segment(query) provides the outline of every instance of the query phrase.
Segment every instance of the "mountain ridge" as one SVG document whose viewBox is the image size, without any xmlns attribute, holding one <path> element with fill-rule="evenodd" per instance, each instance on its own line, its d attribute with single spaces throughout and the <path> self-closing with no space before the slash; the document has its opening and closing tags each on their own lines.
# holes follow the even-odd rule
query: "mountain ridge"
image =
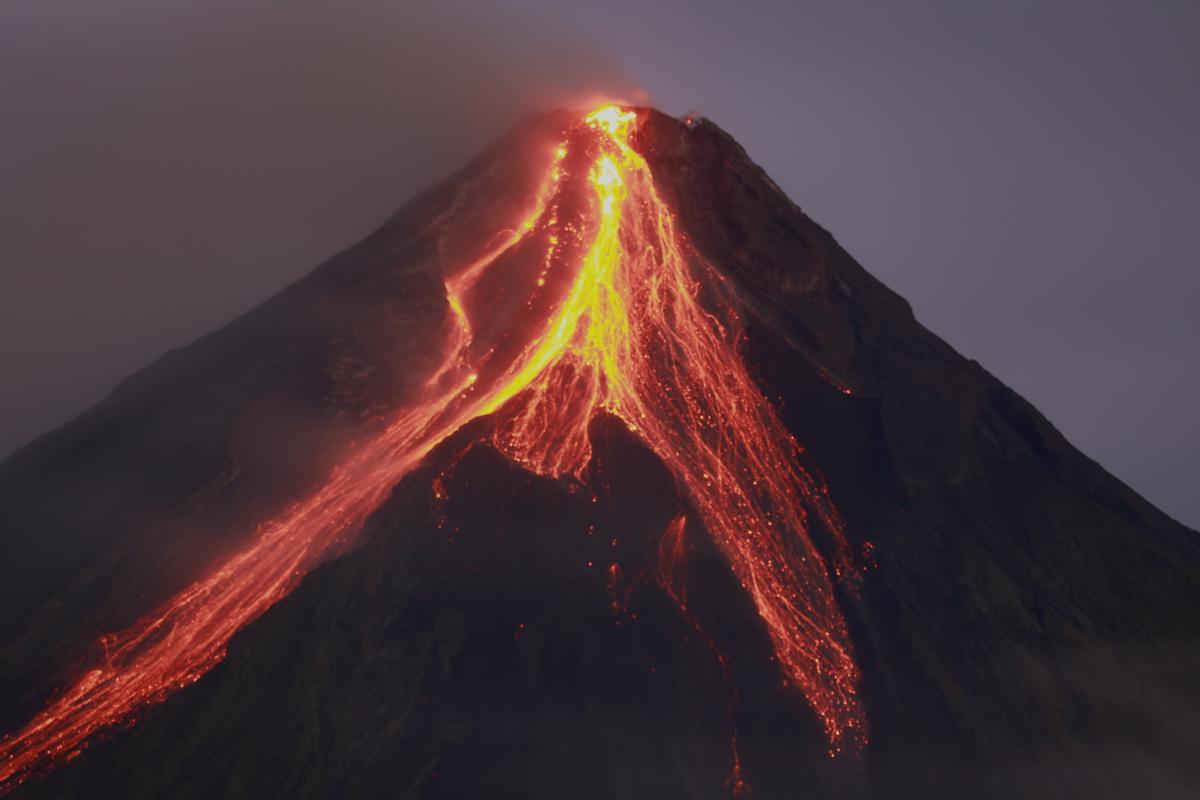
<svg viewBox="0 0 1200 800">
<path fill-rule="evenodd" d="M 1185 731 L 1200 731 L 1186 666 L 1197 662 L 1200 558 L 1195 537 L 1070 446 L 1037 411 L 983 369 L 917 324 L 909 305 L 863 270 L 750 160 L 733 139 L 707 121 L 682 122 L 642 109 L 634 141 L 686 237 L 707 262 L 719 266 L 748 313 L 744 351 L 766 396 L 781 402 L 781 417 L 825 477 L 857 543 L 873 545 L 860 600 L 837 590 L 864 672 L 863 688 L 872 736 L 862 763 L 829 765 L 811 721 L 785 692 L 746 706 L 751 730 L 773 701 L 790 709 L 778 723 L 789 738 L 807 743 L 793 754 L 820 795 L 952 796 L 963 791 L 1003 797 L 1019 788 L 1029 794 L 1106 792 L 1135 780 L 1161 780 L 1163 790 L 1184 793 L 1191 753 L 1179 733 L 1153 729 L 1170 711 Z M 330 260 L 312 274 L 329 285 L 366 284 L 351 300 L 376 293 L 380 276 L 413 275 L 397 245 L 412 229 L 422 243 L 409 248 L 430 278 L 478 250 L 499 210 L 528 192 L 485 180 L 490 193 L 478 191 L 471 178 L 521 175 L 532 158 L 512 157 L 513 143 L 551 133 L 562 111 L 527 122 L 459 173 L 406 204 L 362 245 Z M 89 751 L 62 772 L 33 782 L 20 792 L 86 796 L 91 786 L 109 786 L 113 792 L 135 789 L 127 766 L 141 760 L 134 745 L 111 765 Z M 324 390 L 359 386 L 355 372 L 338 384 L 337 353 L 312 370 L 331 409 L 351 407 L 361 421 L 396 402 L 405 367 L 356 395 Z M 778 796 L 796 776 L 768 754 L 779 744 L 766 737 L 748 750 L 747 781 L 762 796 Z M 414 331 L 429 330 L 437 302 L 447 302 L 438 280 L 406 294 L 402 284 L 381 296 L 425 311 Z M 652 792 L 662 779 L 648 765 L 623 774 L 619 765 L 585 760 L 575 765 L 618 786 L 622 778 Z M 399 341 L 383 311 L 351 353 L 374 367 L 389 361 L 369 345 L 370 336 L 388 334 L 386 341 Z M 187 791 L 186 771 L 147 778 L 146 793 Z M 9 510 L 22 458 L 0 465 L 0 499 Z M 285 481 L 276 493 L 285 496 L 310 483 L 334 454 Z M 423 765 L 391 781 L 410 780 L 410 793 L 438 796 Z M 1132 735 L 1119 734 L 1138 709 L 1124 707 L 1130 695 L 1152 695 L 1159 707 L 1143 709 Z M 283 439 L 314 424 L 329 408 L 317 407 L 280 431 Z M 732 791 L 727 776 L 692 786 L 691 797 Z M 533 747 L 513 757 L 523 765 L 546 768 L 550 752 Z M 268 637 L 269 613 L 233 641 Z M 272 774 L 233 774 L 223 789 L 233 791 L 240 780 L 270 784 Z M 218 667 L 191 695 L 217 683 L 230 687 L 229 669 Z M 115 735 L 109 753 L 123 741 L 158 747 L 142 732 Z M 45 662 L 44 645 L 20 641 L 29 664 Z M 745 660 L 763 662 L 762 641 L 737 652 Z M 183 700 L 173 699 L 146 714 L 164 720 Z M 683 762 L 696 769 L 713 759 L 711 748 Z M 464 233 L 446 239 L 435 234 L 439 220 Z M 496 633 L 483 623 L 467 634 L 489 641 Z M 726 703 L 714 687 L 707 687 L 707 705 Z M 30 678 L 6 674 L 5 692 Z M 1013 698 L 1033 699 L 1036 708 L 1017 710 Z M 487 785 L 458 784 L 457 790 L 485 791 Z M 271 474 L 286 456 L 258 467 Z M 305 582 L 329 580 L 330 566 Z M 518 784 L 529 797 L 539 786 Z"/>
</svg>

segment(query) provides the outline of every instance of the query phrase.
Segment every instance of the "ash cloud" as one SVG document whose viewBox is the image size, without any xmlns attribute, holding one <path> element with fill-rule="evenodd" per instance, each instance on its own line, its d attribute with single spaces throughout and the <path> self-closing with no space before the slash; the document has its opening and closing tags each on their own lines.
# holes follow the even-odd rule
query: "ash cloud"
<svg viewBox="0 0 1200 800">
<path fill-rule="evenodd" d="M 5 124 L 0 127 L 0 235 L 5 291 L 0 293 L 0 364 L 6 388 L 0 395 L 0 458 L 95 402 L 117 381 L 163 353 L 219 326 L 371 230 L 409 195 L 445 175 L 531 110 L 579 104 L 596 95 L 631 95 L 636 88 L 596 44 L 552 19 L 514 14 L 480 1 L 456 4 L 453 12 L 423 3 L 216 0 L 163 3 L 129 0 L 96 4 L 77 0 L 19 0 L 0 9 L 0 97 L 5 97 Z"/>
</svg>

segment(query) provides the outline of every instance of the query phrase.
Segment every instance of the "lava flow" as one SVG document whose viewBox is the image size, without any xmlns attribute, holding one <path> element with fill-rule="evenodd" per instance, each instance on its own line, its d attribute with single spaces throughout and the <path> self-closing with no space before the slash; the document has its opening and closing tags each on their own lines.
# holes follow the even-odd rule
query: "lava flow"
<svg viewBox="0 0 1200 800">
<path fill-rule="evenodd" d="M 832 572 L 850 575 L 842 522 L 822 482 L 799 466 L 799 448 L 753 381 L 738 352 L 739 323 L 734 300 L 722 294 L 719 274 L 687 248 L 657 190 L 647 163 L 632 145 L 637 113 L 609 106 L 589 114 L 559 149 L 530 217 L 493 250 L 446 281 L 453 326 L 443 363 L 428 380 L 423 399 L 407 408 L 382 433 L 335 470 L 322 489 L 263 524 L 251 545 L 130 629 L 102 638 L 103 661 L 77 678 L 24 728 L 0 743 L 0 791 L 79 753 L 94 734 L 130 721 L 136 712 L 197 680 L 222 659 L 231 636 L 292 590 L 306 571 L 343 546 L 397 483 L 437 445 L 474 417 L 495 415 L 494 443 L 509 457 L 539 474 L 585 476 L 591 453 L 587 427 L 599 412 L 617 416 L 668 466 L 758 609 L 786 678 L 799 688 L 822 721 L 833 752 L 865 741 L 865 718 L 857 695 L 858 673 L 828 567 L 809 537 L 811 514 L 837 543 Z M 535 333 L 524 344 L 485 341 L 468 314 L 472 289 L 515 248 L 544 245 L 541 273 L 531 285 L 527 304 Z M 582 204 L 569 199 L 576 183 L 586 189 Z"/>
<path fill-rule="evenodd" d="M 768 628 L 780 663 L 821 718 L 834 749 L 864 730 L 863 713 L 856 694 L 858 671 L 850 652 L 844 621 L 835 600 L 827 565 L 809 538 L 806 508 L 815 514 L 840 544 L 834 571 L 848 571 L 849 561 L 842 523 L 822 484 L 798 466 L 798 447 L 745 368 L 732 333 L 700 301 L 701 284 L 693 277 L 671 214 L 656 191 L 649 166 L 629 142 L 637 114 L 611 107 L 593 113 L 587 120 L 607 133 L 591 174 L 600 214 L 594 239 L 575 282 L 544 335 L 531 350 L 526 366 L 530 379 L 522 401 L 501 408 L 497 445 L 513 459 L 539 473 L 583 475 L 589 459 L 588 423 L 600 410 L 616 415 L 662 459 L 683 486 Z M 727 306 L 721 315 L 736 324 L 736 313 Z M 502 392 L 487 410 L 498 409 L 506 398 Z"/>
</svg>

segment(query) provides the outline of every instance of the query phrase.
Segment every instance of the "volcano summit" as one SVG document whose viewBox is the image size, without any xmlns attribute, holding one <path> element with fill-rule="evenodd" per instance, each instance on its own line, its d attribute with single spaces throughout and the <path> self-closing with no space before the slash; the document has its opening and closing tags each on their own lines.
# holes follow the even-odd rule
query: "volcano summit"
<svg viewBox="0 0 1200 800">
<path fill-rule="evenodd" d="M 916 323 L 906 303 L 870 277 L 712 123 L 611 105 L 586 114 L 558 112 L 530 119 L 446 182 L 411 200 L 377 232 L 223 330 L 169 356 L 127 381 L 94 410 L 15 455 L 0 468 L 6 600 L 0 620 L 4 659 L 0 790 L 23 796 L 215 796 L 778 797 L 1106 796 L 1191 794 L 1200 783 L 1200 541 L 1072 448 L 1032 407 Z"/>
</svg>

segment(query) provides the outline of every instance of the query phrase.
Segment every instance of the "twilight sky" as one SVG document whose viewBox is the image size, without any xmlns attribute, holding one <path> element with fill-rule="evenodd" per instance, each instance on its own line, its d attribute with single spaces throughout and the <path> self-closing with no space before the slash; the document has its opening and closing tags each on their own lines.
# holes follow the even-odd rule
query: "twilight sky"
<svg viewBox="0 0 1200 800">
<path fill-rule="evenodd" d="M 9 0 L 0 6 L 0 367 L 0 457 L 97 402 L 122 377 L 235 317 L 369 231 L 412 192 L 448 173 L 531 109 L 584 104 L 597 93 L 638 96 L 672 114 L 698 110 L 732 133 L 803 209 L 831 231 L 864 266 L 910 300 L 920 321 L 1030 399 L 1080 448 L 1180 521 L 1200 527 L 1200 313 L 1200 265 L 1191 236 L 1200 211 L 1200 5 L 1192 0 L 974 0 L 710 2 L 476 0 L 454 3 L 309 0 Z"/>
</svg>

